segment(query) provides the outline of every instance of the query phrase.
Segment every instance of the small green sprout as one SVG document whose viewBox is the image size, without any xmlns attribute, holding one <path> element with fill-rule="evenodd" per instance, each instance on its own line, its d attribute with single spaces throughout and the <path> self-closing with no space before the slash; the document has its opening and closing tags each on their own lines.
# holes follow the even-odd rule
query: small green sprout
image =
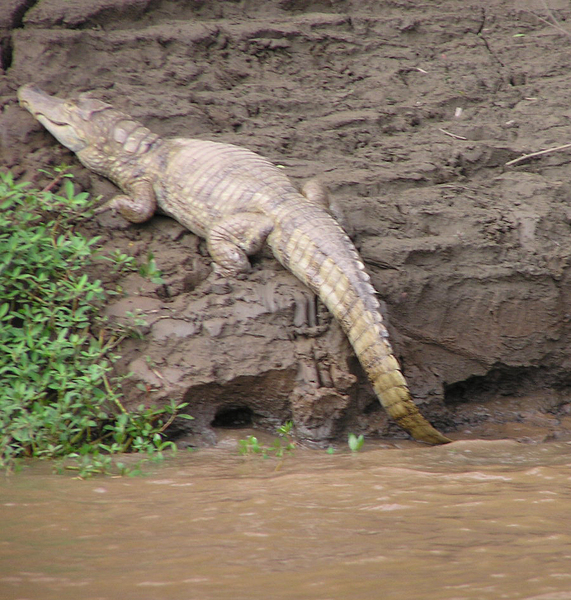
<svg viewBox="0 0 571 600">
<path fill-rule="evenodd" d="M 289 421 L 276 429 L 278 436 L 270 446 L 262 446 L 256 437 L 252 435 L 245 439 L 239 440 L 238 445 L 239 453 L 243 455 L 256 454 L 260 454 L 265 458 L 272 456 L 279 458 L 283 457 L 287 453 L 291 453 L 295 448 L 295 442 L 293 438 L 293 421 Z"/>
<path fill-rule="evenodd" d="M 348 446 L 352 452 L 357 452 L 361 450 L 364 444 L 364 437 L 362 434 L 358 436 L 352 433 L 348 434 Z"/>
</svg>

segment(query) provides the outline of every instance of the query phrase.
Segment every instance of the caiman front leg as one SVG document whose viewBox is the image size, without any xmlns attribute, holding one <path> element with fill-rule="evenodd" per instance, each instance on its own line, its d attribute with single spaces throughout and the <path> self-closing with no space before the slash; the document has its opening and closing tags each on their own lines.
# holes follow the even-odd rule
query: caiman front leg
<svg viewBox="0 0 571 600">
<path fill-rule="evenodd" d="M 123 190 L 129 193 L 116 196 L 95 210 L 95 215 L 111 209 L 119 212 L 124 218 L 133 223 L 141 223 L 150 219 L 155 212 L 157 206 L 157 202 L 154 190 L 152 185 L 148 180 L 141 179 L 130 185 L 128 190 Z"/>
<path fill-rule="evenodd" d="M 267 237 L 273 228 L 273 222 L 262 214 L 243 212 L 224 217 L 211 227 L 207 234 L 207 243 L 209 252 L 216 264 L 216 271 L 221 274 L 231 276 L 249 270 L 250 266 L 247 256 L 257 252 L 261 249 Z"/>
</svg>

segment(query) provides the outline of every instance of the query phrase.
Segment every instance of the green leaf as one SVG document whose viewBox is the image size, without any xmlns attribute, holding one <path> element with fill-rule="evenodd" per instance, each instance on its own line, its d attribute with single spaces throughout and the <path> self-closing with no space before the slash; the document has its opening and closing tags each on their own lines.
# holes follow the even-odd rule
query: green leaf
<svg viewBox="0 0 571 600">
<path fill-rule="evenodd" d="M 361 450 L 364 444 L 364 437 L 362 434 L 357 437 L 355 434 L 350 433 L 348 437 L 348 443 L 349 447 L 352 452 L 357 452 Z"/>
</svg>

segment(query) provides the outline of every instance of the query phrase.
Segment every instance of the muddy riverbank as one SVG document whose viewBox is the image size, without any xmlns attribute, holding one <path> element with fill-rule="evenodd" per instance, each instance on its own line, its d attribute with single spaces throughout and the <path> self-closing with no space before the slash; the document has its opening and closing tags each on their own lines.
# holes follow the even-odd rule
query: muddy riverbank
<svg viewBox="0 0 571 600">
<path fill-rule="evenodd" d="M 45 180 L 37 169 L 69 163 L 78 188 L 109 198 L 113 185 L 88 172 L 16 103 L 15 90 L 30 80 L 61 96 L 87 91 L 131 114 L 163 136 L 191 136 L 239 144 L 266 155 L 299 183 L 317 174 L 327 183 L 379 292 L 397 353 L 420 409 L 439 428 L 456 437 L 507 437 L 536 441 L 571 438 L 571 235 L 570 151 L 555 152 L 511 166 L 505 164 L 525 153 L 569 143 L 571 130 L 570 93 L 571 36 L 561 32 L 571 14 L 569 3 L 553 0 L 551 16 L 540 3 L 494 0 L 484 7 L 448 0 L 427 3 L 275 0 L 235 2 L 180 2 L 164 0 L 7 0 L 0 9 L 0 166 L 41 185 Z M 116 370 L 133 374 L 125 387 L 126 405 L 184 400 L 195 419 L 185 434 L 190 443 L 213 442 L 219 426 L 252 425 L 269 429 L 294 416 L 300 437 L 323 441 L 351 431 L 390 437 L 403 435 L 381 410 L 337 324 L 304 288 L 266 253 L 254 259 L 252 273 L 245 278 L 212 283 L 205 243 L 165 217 L 137 227 L 106 213 L 84 227 L 89 233 L 101 235 L 105 251 L 125 251 L 144 261 L 152 251 L 165 283 L 155 285 L 135 274 L 117 280 L 103 270 L 99 274 L 126 293 L 105 308 L 114 318 L 139 309 L 147 323 L 144 339 L 125 342 Z"/>
</svg>

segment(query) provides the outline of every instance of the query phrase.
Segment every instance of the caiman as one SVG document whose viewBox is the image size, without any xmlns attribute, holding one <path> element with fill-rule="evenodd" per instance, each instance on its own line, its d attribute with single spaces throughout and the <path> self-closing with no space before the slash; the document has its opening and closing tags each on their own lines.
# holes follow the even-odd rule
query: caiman
<svg viewBox="0 0 571 600">
<path fill-rule="evenodd" d="M 389 341 L 376 297 L 363 263 L 350 239 L 323 204 L 320 193 L 312 193 L 311 185 L 303 196 L 278 168 L 262 156 L 239 146 L 203 140 L 179 138 L 163 139 L 126 114 L 101 101 L 81 95 L 77 100 L 60 99 L 44 92 L 32 83 L 18 89 L 19 101 L 58 141 L 75 153 L 83 165 L 115 183 L 123 191 L 106 204 L 131 222 L 140 223 L 151 218 L 157 207 L 194 233 L 206 239 L 209 252 L 220 273 L 232 275 L 249 270 L 249 257 L 267 243 L 277 260 L 318 296 L 338 321 L 349 339 L 381 403 L 391 417 L 417 440 L 432 444 L 443 444 L 451 441 L 434 428 L 421 414 L 413 400 Z"/>
</svg>

